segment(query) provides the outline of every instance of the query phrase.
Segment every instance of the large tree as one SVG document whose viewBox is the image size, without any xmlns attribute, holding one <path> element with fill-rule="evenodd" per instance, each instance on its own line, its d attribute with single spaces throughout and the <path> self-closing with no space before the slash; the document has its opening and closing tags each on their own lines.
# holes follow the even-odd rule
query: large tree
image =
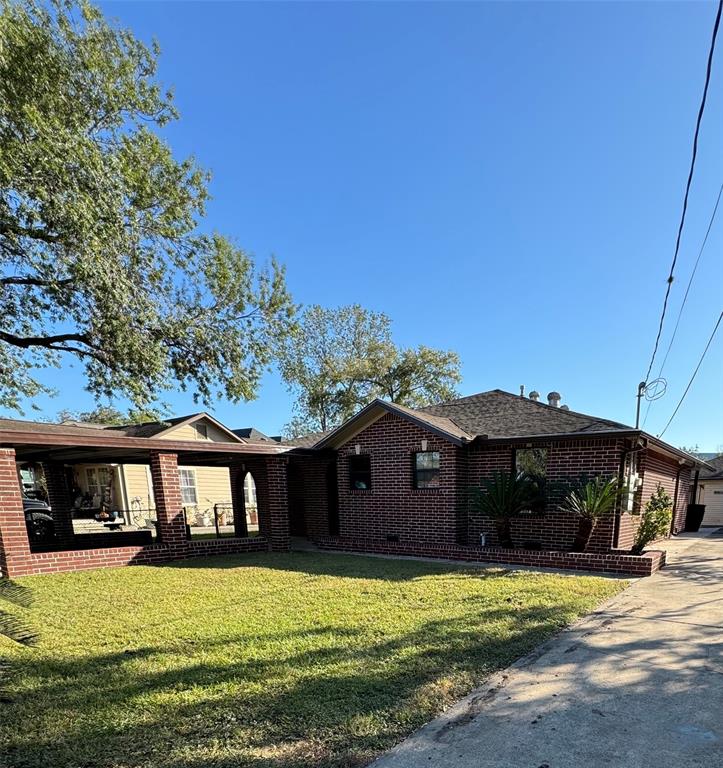
<svg viewBox="0 0 723 768">
<path fill-rule="evenodd" d="M 155 78 L 158 48 L 144 46 L 131 32 L 109 24 L 93 5 L 68 1 L 0 0 L 0 406 L 19 410 L 23 399 L 50 389 L 37 371 L 73 358 L 84 366 L 88 390 L 97 398 L 126 397 L 142 408 L 168 388 L 188 389 L 204 404 L 219 395 L 234 401 L 254 397 L 260 376 L 293 324 L 294 308 L 286 289 L 283 270 L 273 261 L 268 268 L 257 268 L 252 258 L 221 235 L 199 229 L 208 196 L 208 174 L 191 158 L 177 160 L 161 135 L 162 126 L 177 117 L 170 92 L 163 92 Z"/>
<path fill-rule="evenodd" d="M 331 309 L 315 305 L 306 308 L 301 317 L 299 333 L 288 339 L 282 358 L 281 372 L 286 382 L 296 395 L 295 416 L 286 429 L 288 436 L 297 436 L 308 432 L 323 431 L 338 425 L 360 408 L 378 397 L 410 407 L 417 407 L 450 399 L 456 395 L 455 386 L 460 380 L 458 355 L 454 352 L 438 350 L 423 346 L 414 349 L 397 347 L 392 339 L 390 318 L 386 315 L 367 310 L 357 304 Z"/>
</svg>

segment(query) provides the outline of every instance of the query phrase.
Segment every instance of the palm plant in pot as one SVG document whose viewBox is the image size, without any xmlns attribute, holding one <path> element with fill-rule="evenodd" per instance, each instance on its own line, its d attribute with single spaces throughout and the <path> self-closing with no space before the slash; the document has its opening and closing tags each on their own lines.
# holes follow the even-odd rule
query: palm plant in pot
<svg viewBox="0 0 723 768">
<path fill-rule="evenodd" d="M 576 515 L 578 519 L 578 528 L 572 548 L 572 552 L 585 552 L 598 521 L 605 516 L 614 512 L 620 492 L 617 477 L 607 478 L 599 476 L 584 483 L 580 487 L 569 492 L 561 505 L 561 510 Z"/>
<path fill-rule="evenodd" d="M 515 473 L 497 471 L 488 479 L 483 481 L 481 488 L 471 488 L 471 502 L 473 507 L 482 514 L 492 519 L 496 529 L 499 545 L 504 548 L 513 548 L 511 533 L 511 518 L 523 511 L 529 509 L 536 503 L 539 492 L 538 486 L 526 476 Z"/>
</svg>

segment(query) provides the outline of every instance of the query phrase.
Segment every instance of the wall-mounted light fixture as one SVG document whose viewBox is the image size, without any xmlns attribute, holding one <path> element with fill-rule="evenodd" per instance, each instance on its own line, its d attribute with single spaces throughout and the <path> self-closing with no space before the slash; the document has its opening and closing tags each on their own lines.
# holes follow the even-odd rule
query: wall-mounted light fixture
<svg viewBox="0 0 723 768">
<path fill-rule="evenodd" d="M 422 439 L 421 442 L 421 448 L 422 452 L 426 452 L 427 450 L 428 441 L 426 439 Z"/>
<path fill-rule="evenodd" d="M 356 444 L 355 447 L 355 451 L 356 455 L 360 455 L 361 449 L 361 448 L 360 444 Z"/>
</svg>

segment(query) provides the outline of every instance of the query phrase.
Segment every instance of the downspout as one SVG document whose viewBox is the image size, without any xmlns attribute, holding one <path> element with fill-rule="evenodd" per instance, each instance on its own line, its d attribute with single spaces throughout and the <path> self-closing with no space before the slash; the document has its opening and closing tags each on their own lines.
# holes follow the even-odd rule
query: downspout
<svg viewBox="0 0 723 768">
<path fill-rule="evenodd" d="M 693 483 L 691 490 L 690 501 L 691 504 L 698 504 L 698 494 L 699 474 L 700 470 L 696 469 L 694 474 L 694 478 Z"/>
<path fill-rule="evenodd" d="M 679 482 L 680 474 L 683 466 L 679 464 L 676 474 L 675 487 L 674 491 L 673 504 L 673 511 L 670 530 L 670 535 L 677 535 L 678 531 L 675 526 L 676 525 L 677 499 L 679 487 Z"/>
<path fill-rule="evenodd" d="M 612 549 L 617 549 L 619 545 L 619 541 L 622 511 L 622 495 L 620 494 L 617 500 L 614 521 L 614 527 L 612 545 Z M 622 488 L 624 480 L 625 466 L 628 455 L 632 452 L 633 448 L 629 447 L 622 450 L 618 476 L 618 488 Z"/>
</svg>

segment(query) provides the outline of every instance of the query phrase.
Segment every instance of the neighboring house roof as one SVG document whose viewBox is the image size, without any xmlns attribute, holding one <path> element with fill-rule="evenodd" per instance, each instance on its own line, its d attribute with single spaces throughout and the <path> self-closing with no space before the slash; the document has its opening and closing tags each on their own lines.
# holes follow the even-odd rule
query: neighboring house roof
<svg viewBox="0 0 723 768">
<path fill-rule="evenodd" d="M 425 413 L 445 417 L 454 421 L 464 431 L 477 436 L 484 435 L 491 439 L 543 435 L 608 432 L 634 429 L 628 425 L 553 406 L 496 389 L 444 403 L 419 409 Z"/>
<path fill-rule="evenodd" d="M 703 467 L 700 469 L 699 478 L 701 480 L 723 480 L 723 454 L 718 454 L 713 458 L 705 460 L 709 467 Z M 700 453 L 696 455 L 700 457 Z"/>
<path fill-rule="evenodd" d="M 243 441 L 240 437 L 206 412 L 201 412 L 194 414 L 166 419 L 148 423 L 116 426 L 107 426 L 108 430 L 120 431 L 124 435 L 132 437 L 143 437 L 147 438 L 163 436 L 170 434 L 181 427 L 203 421 L 208 421 L 234 441 Z"/>
<path fill-rule="evenodd" d="M 330 434 L 332 430 L 325 431 L 322 431 L 310 433 L 309 434 L 293 438 L 281 438 L 279 441 L 281 444 L 304 448 L 310 448 L 315 446 L 326 436 Z"/>
<path fill-rule="evenodd" d="M 253 427 L 246 428 L 240 428 L 231 430 L 236 436 L 245 439 L 255 441 L 271 441 L 280 442 L 281 440 L 275 436 L 269 436 Z"/>
<path fill-rule="evenodd" d="M 42 434 L 86 435 L 91 433 L 96 435 L 100 432 L 113 433 L 128 437 L 152 438 L 171 434 L 180 427 L 202 421 L 207 421 L 231 438 L 233 442 L 246 442 L 207 413 L 202 412 L 194 414 L 141 424 L 111 425 L 66 421 L 60 424 L 0 418 L 0 431 L 16 431 L 35 432 Z"/>
</svg>

